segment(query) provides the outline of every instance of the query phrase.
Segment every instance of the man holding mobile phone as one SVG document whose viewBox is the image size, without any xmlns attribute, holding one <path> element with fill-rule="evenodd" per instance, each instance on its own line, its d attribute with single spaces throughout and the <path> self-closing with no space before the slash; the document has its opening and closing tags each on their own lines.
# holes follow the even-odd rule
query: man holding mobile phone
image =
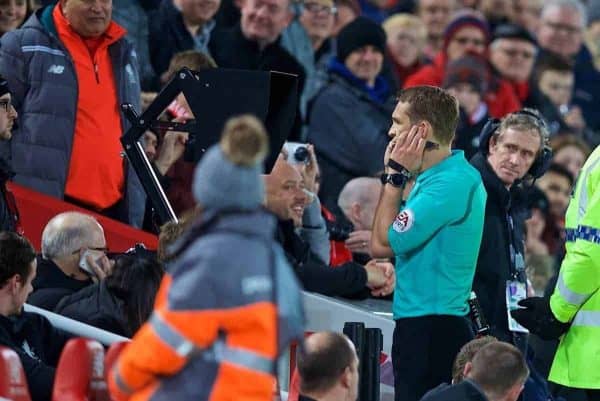
<svg viewBox="0 0 600 401">
<path fill-rule="evenodd" d="M 454 97 L 437 87 L 420 86 L 403 90 L 392 116 L 393 123 L 389 131 L 390 141 L 384 157 L 385 171 L 382 177 L 383 186 L 376 213 L 370 248 L 374 257 L 396 257 L 396 288 L 394 293 L 393 314 L 396 322 L 392 351 L 395 381 L 395 400 L 417 401 L 430 389 L 444 382 L 450 382 L 453 360 L 460 348 L 474 336 L 467 318 L 469 297 L 482 235 L 486 195 L 479 173 L 466 161 L 462 151 L 452 151 L 451 147 L 459 117 L 458 102 Z M 414 180 L 414 184 L 405 202 L 402 197 L 407 183 Z"/>
</svg>

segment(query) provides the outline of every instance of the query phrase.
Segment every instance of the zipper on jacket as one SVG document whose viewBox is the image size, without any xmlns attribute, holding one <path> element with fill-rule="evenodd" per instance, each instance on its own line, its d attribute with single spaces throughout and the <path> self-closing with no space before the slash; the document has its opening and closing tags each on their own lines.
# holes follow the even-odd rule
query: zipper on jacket
<svg viewBox="0 0 600 401">
<path fill-rule="evenodd" d="M 94 71 L 97 83 L 99 84 L 101 82 L 99 82 L 98 65 L 95 61 L 93 64 L 94 68 Z"/>
</svg>

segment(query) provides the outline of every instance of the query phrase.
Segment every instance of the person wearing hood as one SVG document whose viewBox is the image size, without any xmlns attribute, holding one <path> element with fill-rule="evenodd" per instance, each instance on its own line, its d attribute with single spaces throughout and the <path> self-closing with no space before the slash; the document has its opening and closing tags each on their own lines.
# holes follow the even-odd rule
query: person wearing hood
<svg viewBox="0 0 600 401">
<path fill-rule="evenodd" d="M 268 139 L 264 127 L 255 117 L 245 115 L 231 119 L 226 123 L 221 141 L 207 150 L 196 169 L 192 191 L 202 213 L 173 249 L 176 255 L 162 281 L 152 315 L 121 354 L 108 377 L 111 398 L 116 401 L 133 400 L 230 400 L 271 401 L 276 382 L 276 362 L 280 353 L 292 339 L 300 339 L 305 332 L 300 287 L 282 250 L 275 240 L 276 218 L 262 208 L 265 194 L 261 173 L 268 146 Z"/>
<path fill-rule="evenodd" d="M 404 84 L 404 88 L 423 85 L 441 86 L 449 63 L 463 56 L 468 53 L 479 54 L 487 59 L 488 51 L 491 35 L 489 27 L 485 19 L 481 13 L 471 10 L 461 10 L 455 14 L 445 30 L 443 48 L 435 57 L 432 63 L 424 66 L 418 71 L 409 77 Z M 511 85 L 504 79 L 496 78 L 491 80 L 484 98 L 489 110 L 489 114 L 495 118 L 500 118 L 507 114 L 518 110 L 521 105 Z"/>
<path fill-rule="evenodd" d="M 366 18 L 359 17 L 342 29 L 338 36 L 337 55 L 329 64 L 330 82 L 315 99 L 309 112 L 308 141 L 314 145 L 321 168 L 322 185 L 319 196 L 323 204 L 336 214 L 341 215 L 337 203 L 338 196 L 345 184 L 353 178 L 365 176 L 372 176 L 383 169 L 382 161 L 387 143 L 387 131 L 390 125 L 390 117 L 395 105 L 390 88 L 385 78 L 381 75 L 386 43 L 385 33 L 380 26 Z"/>
</svg>

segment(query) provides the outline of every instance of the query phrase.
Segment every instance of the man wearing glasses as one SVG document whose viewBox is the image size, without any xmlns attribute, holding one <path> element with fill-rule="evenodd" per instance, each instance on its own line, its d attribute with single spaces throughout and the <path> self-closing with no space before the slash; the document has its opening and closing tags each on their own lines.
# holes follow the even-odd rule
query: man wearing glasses
<svg viewBox="0 0 600 401">
<path fill-rule="evenodd" d="M 19 221 L 19 216 L 14 197 L 10 191 L 6 187 L 6 182 L 13 176 L 12 171 L 4 159 L 0 158 L 0 231 L 14 231 L 21 232 Z M 11 95 L 8 88 L 8 83 L 4 78 L 0 76 L 0 141 L 7 141 L 11 139 L 12 135 L 12 128 L 17 117 L 17 113 L 11 102 Z"/>
<path fill-rule="evenodd" d="M 107 251 L 106 242 L 103 229 L 97 221 L 89 215 L 77 212 L 66 212 L 53 217 L 44 228 L 42 235 L 42 254 L 38 261 L 38 272 L 33 284 L 34 289 L 28 299 L 29 303 L 48 310 L 53 310 L 62 298 L 69 295 L 102 279 L 111 274 L 114 262 L 110 261 L 106 255 Z"/>
<path fill-rule="evenodd" d="M 586 9 L 579 0 L 553 0 L 545 3 L 541 16 L 541 22 L 538 34 L 538 40 L 541 48 L 547 51 L 553 52 L 575 62 L 575 84 L 573 102 L 580 107 L 588 127 L 594 130 L 600 129 L 600 115 L 596 110 L 596 105 L 600 97 L 600 72 L 595 69 L 590 52 L 583 43 L 583 35 L 587 22 Z"/>
</svg>

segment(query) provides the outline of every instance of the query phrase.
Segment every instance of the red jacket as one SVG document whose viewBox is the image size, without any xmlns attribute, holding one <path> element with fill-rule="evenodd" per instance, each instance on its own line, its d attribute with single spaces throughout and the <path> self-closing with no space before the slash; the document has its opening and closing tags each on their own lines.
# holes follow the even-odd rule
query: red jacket
<svg viewBox="0 0 600 401">
<path fill-rule="evenodd" d="M 484 100 L 486 102 L 490 116 L 496 118 L 500 118 L 507 114 L 521 109 L 521 104 L 510 83 L 503 79 L 495 79 L 491 89 L 486 94 Z M 444 79 L 447 60 L 446 56 L 444 52 L 439 52 L 431 64 L 423 66 L 421 69 L 409 77 L 404 84 L 404 88 L 423 85 L 441 86 Z"/>
</svg>

